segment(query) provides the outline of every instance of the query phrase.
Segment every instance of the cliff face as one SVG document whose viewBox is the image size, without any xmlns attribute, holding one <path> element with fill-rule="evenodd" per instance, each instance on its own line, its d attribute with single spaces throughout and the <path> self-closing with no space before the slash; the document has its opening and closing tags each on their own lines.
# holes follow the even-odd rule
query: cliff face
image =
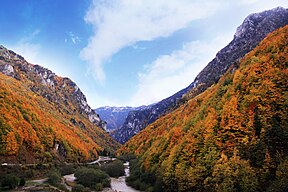
<svg viewBox="0 0 288 192">
<path fill-rule="evenodd" d="M 33 65 L 27 62 L 23 57 L 4 47 L 0 45 L 0 71 L 6 75 L 13 77 L 18 80 L 26 81 L 27 78 L 31 82 L 30 87 L 32 92 L 39 94 L 54 104 L 59 106 L 60 109 L 63 104 L 68 110 L 64 113 L 71 114 L 76 111 L 86 116 L 91 122 L 105 130 L 106 128 L 106 123 L 100 119 L 98 114 L 93 110 L 91 108 L 87 103 L 86 97 L 75 83 L 68 78 L 63 78 L 56 75 L 51 71 L 38 65 Z"/>
<path fill-rule="evenodd" d="M 182 102 L 199 94 L 206 90 L 210 86 L 218 82 L 219 78 L 226 72 L 229 67 L 258 45 L 261 40 L 264 39 L 267 34 L 275 30 L 288 24 L 288 10 L 279 7 L 274 9 L 249 15 L 237 29 L 233 39 L 226 47 L 219 51 L 214 59 L 200 72 L 192 83 L 186 88 L 180 91 L 172 96 L 145 108 L 141 108 L 140 110 L 130 112 L 127 117 L 122 127 L 114 133 L 113 137 L 121 143 L 124 143 L 133 136 L 160 117 L 178 107 L 180 101 Z"/>
<path fill-rule="evenodd" d="M 95 109 L 96 113 L 98 113 L 102 120 L 104 120 L 107 124 L 107 126 L 106 131 L 113 135 L 113 132 L 121 127 L 125 121 L 130 111 L 140 110 L 143 106 L 139 107 L 113 107 L 105 106 L 107 107 L 102 107 Z"/>
<path fill-rule="evenodd" d="M 256 13 L 249 15 L 237 29 L 233 39 L 228 45 L 217 53 L 215 58 L 199 73 L 193 82 L 189 85 L 188 89 L 190 90 L 194 88 L 200 89 L 201 92 L 206 89 L 219 80 L 220 77 L 226 72 L 230 65 L 242 58 L 245 54 L 249 52 L 258 45 L 260 41 L 264 39 L 269 33 L 275 30 L 288 24 L 288 10 L 279 7 L 274 9 L 266 11 L 260 13 Z"/>
</svg>

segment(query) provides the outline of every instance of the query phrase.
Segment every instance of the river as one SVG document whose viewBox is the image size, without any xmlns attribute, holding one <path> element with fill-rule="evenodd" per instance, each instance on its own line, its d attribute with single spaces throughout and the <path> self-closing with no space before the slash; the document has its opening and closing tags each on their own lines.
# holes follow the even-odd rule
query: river
<svg viewBox="0 0 288 192">
<path fill-rule="evenodd" d="M 125 175 L 121 177 L 117 178 L 110 177 L 111 181 L 111 188 L 107 188 L 102 191 L 104 192 L 141 192 L 126 185 L 126 184 L 125 180 L 127 176 L 129 176 L 130 171 L 129 162 L 125 162 L 127 163 L 124 163 L 125 169 Z M 66 175 L 65 174 L 64 179 L 69 182 L 74 182 L 76 178 L 75 178 L 74 174 L 69 174 L 71 175 Z M 69 191 L 71 191 L 72 188 L 68 186 L 66 186 Z"/>
<path fill-rule="evenodd" d="M 125 178 L 130 175 L 129 174 L 130 169 L 129 166 L 129 162 L 125 162 L 127 163 L 124 163 L 125 169 L 125 176 L 124 176 L 117 178 L 112 178 L 111 176 L 111 188 L 113 191 L 122 192 L 139 192 L 139 191 L 132 188 L 126 185 Z"/>
</svg>

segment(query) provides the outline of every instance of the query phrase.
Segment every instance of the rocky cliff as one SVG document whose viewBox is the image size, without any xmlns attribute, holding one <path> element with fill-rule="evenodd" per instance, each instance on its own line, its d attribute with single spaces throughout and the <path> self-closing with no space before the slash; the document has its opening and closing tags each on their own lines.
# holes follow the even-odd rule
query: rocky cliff
<svg viewBox="0 0 288 192">
<path fill-rule="evenodd" d="M 267 34 L 275 30 L 288 24 L 288 10 L 280 7 L 259 13 L 255 13 L 248 16 L 244 21 L 237 29 L 233 39 L 228 45 L 217 53 L 215 58 L 200 72 L 192 83 L 188 87 L 169 97 L 155 104 L 139 110 L 130 112 L 127 117 L 122 127 L 115 132 L 114 136 L 120 143 L 124 143 L 134 135 L 151 123 L 158 119 L 158 118 L 179 106 L 179 102 L 182 102 L 201 93 L 213 84 L 217 83 L 219 79 L 233 63 L 237 61 L 258 45 L 261 40 L 265 38 Z"/>
<path fill-rule="evenodd" d="M 111 132 L 110 133 L 117 129 L 119 129 L 123 124 L 127 116 L 130 111 L 135 110 L 135 108 L 131 107 L 113 107 L 105 106 L 107 107 L 102 107 L 95 109 L 95 112 L 98 113 L 102 120 L 103 119 L 107 124 L 107 129 L 106 127 L 107 132 Z"/>
<path fill-rule="evenodd" d="M 124 123 L 127 117 L 130 112 L 133 113 L 133 111 L 137 111 L 140 110 L 148 108 L 146 107 L 148 106 L 132 107 L 128 107 L 130 106 L 124 107 L 114 107 L 104 106 L 106 107 L 102 107 L 95 109 L 96 113 L 98 113 L 101 119 L 105 121 L 107 124 L 107 126 L 106 131 L 110 133 L 110 135 L 114 136 L 114 131 L 120 128 Z"/>
<path fill-rule="evenodd" d="M 39 94 L 51 102 L 59 106 L 64 105 L 69 109 L 64 113 L 72 114 L 76 111 L 86 116 L 91 122 L 105 130 L 106 128 L 106 123 L 100 119 L 98 114 L 93 110 L 91 108 L 88 104 L 85 96 L 74 82 L 68 78 L 62 78 L 56 75 L 51 71 L 38 65 L 33 65 L 27 62 L 23 57 L 4 47 L 0 45 L 0 71 L 6 75 L 13 77 L 16 79 L 21 81 L 24 77 L 28 79 L 32 82 L 30 87 L 33 92 Z"/>
</svg>

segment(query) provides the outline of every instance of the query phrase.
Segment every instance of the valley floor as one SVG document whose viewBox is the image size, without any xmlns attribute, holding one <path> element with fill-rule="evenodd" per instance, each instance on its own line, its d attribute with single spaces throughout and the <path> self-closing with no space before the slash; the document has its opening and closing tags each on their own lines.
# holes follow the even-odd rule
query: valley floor
<svg viewBox="0 0 288 192">
<path fill-rule="evenodd" d="M 40 178 L 38 179 L 30 180 L 26 182 L 25 186 L 16 188 L 16 189 L 10 190 L 6 190 L 4 191 L 11 192 L 24 192 L 37 191 L 58 192 L 62 192 L 64 191 L 47 183 L 48 179 L 49 178 Z M 127 176 L 129 176 L 130 169 L 128 161 L 127 163 L 124 163 L 125 169 L 125 175 L 121 177 L 117 178 L 110 177 L 111 181 L 111 187 L 109 188 L 105 188 L 101 191 L 104 192 L 118 192 L 122 191 L 129 192 L 139 192 L 139 191 L 132 188 L 127 185 L 125 180 Z M 66 191 L 72 191 L 72 187 L 76 184 L 75 180 L 76 178 L 73 173 L 68 175 L 64 175 L 62 178 L 62 183 L 61 183 L 66 189 Z M 115 158 L 103 157 L 98 157 L 100 158 L 96 160 L 86 164 L 101 164 L 101 163 L 115 160 Z M 8 166 L 8 163 L 4 165 Z M 10 163 L 9 166 L 13 166 Z M 1 187 L 0 190 L 1 192 Z"/>
</svg>

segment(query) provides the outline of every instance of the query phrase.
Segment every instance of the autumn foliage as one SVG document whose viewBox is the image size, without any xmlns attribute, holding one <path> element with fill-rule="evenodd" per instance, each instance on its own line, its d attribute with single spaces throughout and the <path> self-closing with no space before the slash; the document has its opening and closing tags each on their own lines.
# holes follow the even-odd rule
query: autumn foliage
<svg viewBox="0 0 288 192">
<path fill-rule="evenodd" d="M 288 186 L 278 175 L 287 173 L 288 169 L 287 161 L 288 155 L 288 46 L 288 25 L 268 35 L 257 47 L 229 69 L 227 73 L 217 83 L 201 94 L 188 100 L 173 112 L 162 117 L 135 136 L 123 146 L 119 153 L 135 153 L 140 159 L 141 167 L 147 171 L 161 177 L 164 184 L 162 190 L 167 191 L 259 191 L 275 189 L 281 191 L 287 190 Z"/>
<path fill-rule="evenodd" d="M 37 162 L 50 162 L 56 159 L 68 161 L 86 161 L 90 159 L 95 159 L 100 151 L 106 150 L 113 152 L 118 145 L 105 131 L 97 127 L 93 124 L 84 116 L 76 111 L 69 113 L 63 111 L 68 111 L 66 106 L 59 106 L 36 93 L 31 91 L 31 82 L 24 78 L 20 81 L 0 73 L 0 158 L 2 163 L 8 158 L 16 162 L 26 163 Z M 77 122 L 77 124 L 72 122 Z"/>
</svg>

